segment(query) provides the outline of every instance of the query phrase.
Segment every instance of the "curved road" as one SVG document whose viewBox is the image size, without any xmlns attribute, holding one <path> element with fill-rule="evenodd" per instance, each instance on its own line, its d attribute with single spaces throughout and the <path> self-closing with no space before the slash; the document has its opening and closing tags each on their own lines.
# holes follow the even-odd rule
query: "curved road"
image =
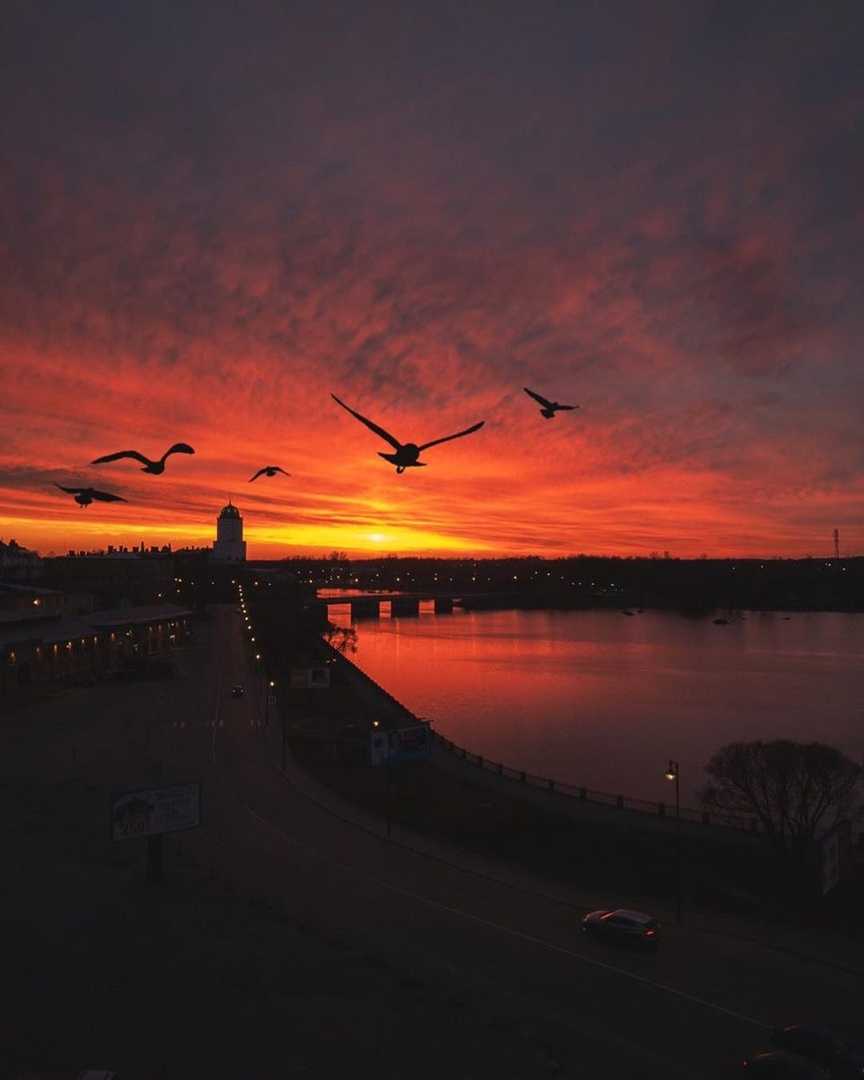
<svg viewBox="0 0 864 1080">
<path fill-rule="evenodd" d="M 510 1046 L 516 1075 L 524 1075 L 527 1060 L 536 1074 L 639 1078 L 731 1076 L 743 1056 L 765 1045 L 771 1025 L 803 1020 L 836 1021 L 855 1030 L 863 981 L 856 975 L 766 948 L 666 925 L 662 947 L 653 955 L 635 954 L 583 940 L 578 925 L 584 906 L 499 882 L 417 854 L 341 819 L 278 771 L 278 738 L 275 729 L 262 727 L 263 704 L 233 605 L 215 608 L 207 643 L 199 643 L 191 662 L 208 689 L 187 723 L 164 723 L 153 733 L 168 767 L 202 775 L 205 786 L 205 827 L 186 835 L 188 848 L 248 893 L 268 898 L 302 924 L 311 925 L 400 975 L 407 988 L 421 986 L 445 1001 L 460 1003 L 462 1021 L 442 1030 L 418 1032 L 418 1040 L 448 1040 L 455 1064 L 479 1025 L 499 1032 L 502 1048 Z M 405 1075 L 405 1063 L 380 1063 L 376 1076 Z M 240 681 L 248 688 L 244 699 L 232 699 L 229 688 Z M 492 1073 L 509 1075 L 498 1063 Z"/>
</svg>

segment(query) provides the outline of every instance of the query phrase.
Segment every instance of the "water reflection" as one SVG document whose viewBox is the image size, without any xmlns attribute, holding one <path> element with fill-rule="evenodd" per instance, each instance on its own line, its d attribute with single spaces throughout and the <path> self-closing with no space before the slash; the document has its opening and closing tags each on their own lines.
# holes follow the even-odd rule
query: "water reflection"
<svg viewBox="0 0 864 1080">
<path fill-rule="evenodd" d="M 439 616 L 423 608 L 419 618 L 385 618 L 358 622 L 358 650 L 353 659 L 388 690 L 453 741 L 494 760 L 567 782 L 648 799 L 669 798 L 663 770 L 670 756 L 681 762 L 682 801 L 693 803 L 693 789 L 703 782 L 702 767 L 716 748 L 733 739 L 773 738 L 820 739 L 834 744 L 860 761 L 864 753 L 864 680 L 861 675 L 864 652 L 864 615 L 803 613 L 791 616 L 750 612 L 744 620 L 717 627 L 710 617 L 688 618 L 669 613 L 647 612 L 631 619 L 610 611 L 549 612 L 521 611 L 457 613 Z M 343 623 L 350 619 L 350 611 L 333 607 L 330 616 Z"/>
</svg>

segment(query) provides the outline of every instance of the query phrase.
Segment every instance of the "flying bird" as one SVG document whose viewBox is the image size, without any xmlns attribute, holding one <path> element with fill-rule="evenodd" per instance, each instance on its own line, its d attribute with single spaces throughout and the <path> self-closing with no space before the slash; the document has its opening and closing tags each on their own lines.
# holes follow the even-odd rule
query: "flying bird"
<svg viewBox="0 0 864 1080">
<path fill-rule="evenodd" d="M 110 462 L 124 458 L 132 458 L 143 463 L 142 471 L 156 475 L 161 474 L 165 468 L 165 462 L 168 456 L 175 453 L 194 454 L 194 449 L 187 444 L 180 442 L 171 446 L 160 459 L 154 461 L 149 459 L 137 451 L 133 450 L 122 451 L 100 457 L 89 463 L 92 465 Z"/>
<path fill-rule="evenodd" d="M 552 419 L 557 411 L 571 411 L 580 407 L 579 406 L 567 405 L 563 405 L 556 402 L 552 402 L 535 392 L 524 386 L 524 391 L 541 405 L 541 414 L 545 419 Z"/>
<path fill-rule="evenodd" d="M 449 436 L 438 439 L 419 445 L 412 443 L 403 444 L 381 427 L 352 409 L 339 399 L 336 395 L 331 393 L 334 400 L 371 430 L 393 446 L 396 452 L 392 453 L 379 452 L 379 456 L 395 465 L 397 474 L 401 474 L 409 467 L 422 467 L 427 464 L 418 460 L 421 452 L 435 445 L 473 433 L 484 426 L 485 421 L 479 422 L 464 430 Z"/>
<path fill-rule="evenodd" d="M 58 484 L 54 484 L 62 491 L 75 496 L 75 501 L 83 508 L 95 501 L 110 502 L 117 502 L 115 501 L 127 502 L 127 500 L 119 496 L 113 494 L 100 491 L 90 487 L 81 488 L 67 487 Z"/>
<path fill-rule="evenodd" d="M 269 477 L 273 477 L 278 471 L 289 477 L 292 475 L 279 466 L 269 465 L 260 469 L 252 476 L 248 482 L 252 482 L 253 481 L 263 474 Z"/>
</svg>

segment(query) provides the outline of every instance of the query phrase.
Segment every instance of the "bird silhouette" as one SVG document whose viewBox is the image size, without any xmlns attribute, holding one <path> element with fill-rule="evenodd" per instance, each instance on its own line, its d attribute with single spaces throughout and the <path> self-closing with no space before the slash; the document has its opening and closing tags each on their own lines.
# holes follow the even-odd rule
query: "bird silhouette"
<svg viewBox="0 0 864 1080">
<path fill-rule="evenodd" d="M 132 458 L 143 463 L 142 471 L 159 476 L 164 471 L 166 458 L 173 453 L 195 454 L 194 448 L 182 442 L 171 446 L 160 459 L 154 461 L 149 459 L 136 450 L 127 450 L 105 455 L 94 460 L 89 464 L 94 465 L 110 462 L 124 458 Z"/>
<path fill-rule="evenodd" d="M 248 482 L 252 482 L 253 481 L 263 474 L 269 477 L 273 477 L 278 471 L 289 477 L 292 475 L 279 466 L 269 465 L 260 469 L 252 476 Z"/>
<path fill-rule="evenodd" d="M 480 429 L 486 421 L 479 422 L 464 430 L 454 434 L 419 445 L 412 443 L 403 444 L 381 427 L 352 409 L 339 399 L 336 395 L 331 393 L 335 401 L 352 415 L 394 447 L 395 453 L 378 452 L 381 457 L 395 465 L 397 474 L 401 474 L 409 467 L 422 467 L 427 464 L 418 460 L 420 453 L 424 450 L 438 444 L 470 434 Z"/>
<path fill-rule="evenodd" d="M 526 387 L 523 387 L 524 391 L 541 405 L 541 414 L 545 419 L 552 419 L 557 411 L 571 411 L 580 407 L 579 406 L 567 405 L 563 405 L 556 402 L 552 402 L 535 392 Z"/>
<path fill-rule="evenodd" d="M 113 494 L 100 491 L 90 487 L 81 488 L 67 487 L 58 484 L 54 484 L 63 492 L 74 495 L 76 501 L 83 509 L 94 501 L 111 502 L 117 502 L 115 501 L 127 502 L 127 500 L 119 496 Z"/>
</svg>

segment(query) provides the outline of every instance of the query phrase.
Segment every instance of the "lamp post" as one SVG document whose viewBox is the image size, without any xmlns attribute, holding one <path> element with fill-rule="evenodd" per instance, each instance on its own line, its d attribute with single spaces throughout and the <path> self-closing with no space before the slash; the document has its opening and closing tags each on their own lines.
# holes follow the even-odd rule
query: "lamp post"
<svg viewBox="0 0 864 1080">
<path fill-rule="evenodd" d="M 680 802 L 680 767 L 677 761 L 670 759 L 664 775 L 667 780 L 674 781 L 675 787 L 676 835 L 676 920 L 679 925 L 683 923 L 682 900 L 682 860 Z"/>
</svg>

